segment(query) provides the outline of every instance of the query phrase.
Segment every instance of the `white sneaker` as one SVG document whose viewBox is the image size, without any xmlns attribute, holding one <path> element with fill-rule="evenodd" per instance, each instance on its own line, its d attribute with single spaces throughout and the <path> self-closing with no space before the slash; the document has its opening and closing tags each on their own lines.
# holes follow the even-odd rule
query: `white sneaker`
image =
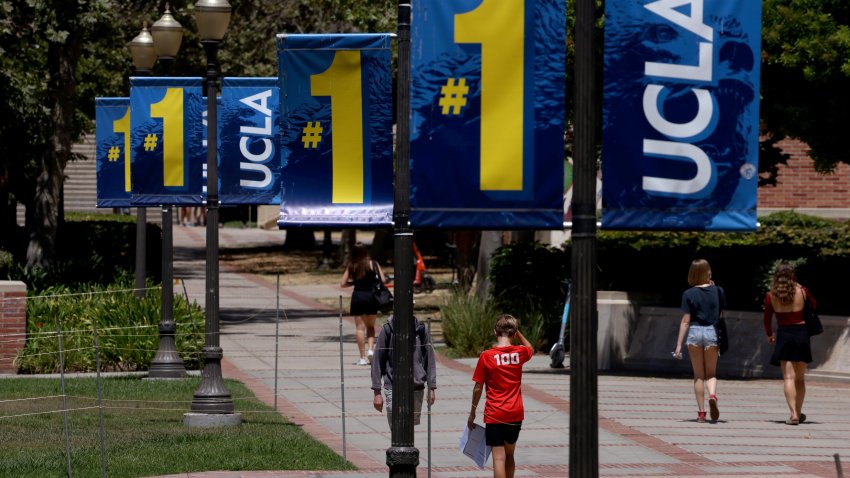
<svg viewBox="0 0 850 478">
<path fill-rule="evenodd" d="M 374 351 L 370 349 L 367 353 L 367 359 L 370 364 L 371 364 L 373 359 L 374 353 Z"/>
<path fill-rule="evenodd" d="M 370 364 L 365 358 L 360 358 L 355 364 L 357 365 L 361 365 L 365 366 L 366 365 L 370 365 Z"/>
</svg>

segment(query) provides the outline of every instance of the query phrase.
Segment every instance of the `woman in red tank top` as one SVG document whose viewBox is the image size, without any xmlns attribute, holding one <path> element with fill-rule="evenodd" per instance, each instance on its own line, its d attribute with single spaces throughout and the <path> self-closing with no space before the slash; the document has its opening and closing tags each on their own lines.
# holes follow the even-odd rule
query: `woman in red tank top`
<svg viewBox="0 0 850 478">
<path fill-rule="evenodd" d="M 796 282 L 795 270 L 789 263 L 781 262 L 776 267 L 770 291 L 766 295 L 764 305 L 764 326 L 769 342 L 775 344 L 770 363 L 781 367 L 784 381 L 784 393 L 791 414 L 785 423 L 789 425 L 798 425 L 806 420 L 806 415 L 801 412 L 806 392 L 804 379 L 807 363 L 812 362 L 811 346 L 804 319 L 804 307 L 806 300 L 814 310 L 816 302 L 807 289 Z M 772 319 L 776 315 L 777 329 L 775 334 L 772 327 Z"/>
</svg>

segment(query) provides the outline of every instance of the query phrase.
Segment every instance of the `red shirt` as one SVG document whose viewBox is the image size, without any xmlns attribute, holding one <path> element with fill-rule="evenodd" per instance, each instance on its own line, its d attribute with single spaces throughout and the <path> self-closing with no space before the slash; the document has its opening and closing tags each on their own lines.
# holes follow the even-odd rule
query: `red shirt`
<svg viewBox="0 0 850 478">
<path fill-rule="evenodd" d="M 492 424 L 518 422 L 524 420 L 524 411 L 521 393 L 522 365 L 531 359 L 533 351 L 529 348 L 518 344 L 504 347 L 495 347 L 484 352 L 480 356 L 473 377 L 473 382 L 486 385 L 486 402 L 484 410 L 484 424 Z"/>
<path fill-rule="evenodd" d="M 775 313 L 777 319 L 777 326 L 781 327 L 803 323 L 804 317 L 803 309 L 791 312 L 775 312 L 772 302 L 770 291 L 765 295 L 764 306 L 764 313 L 763 317 L 764 327 L 767 336 L 773 335 L 772 322 L 772 318 Z M 816 302 L 806 287 L 802 287 L 805 296 L 810 303 L 812 309 L 816 309 Z"/>
</svg>

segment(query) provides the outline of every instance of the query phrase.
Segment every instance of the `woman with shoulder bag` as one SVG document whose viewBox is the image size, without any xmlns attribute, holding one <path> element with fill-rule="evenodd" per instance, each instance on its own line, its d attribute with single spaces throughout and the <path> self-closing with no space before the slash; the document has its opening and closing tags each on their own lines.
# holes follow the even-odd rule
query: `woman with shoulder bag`
<svg viewBox="0 0 850 478">
<path fill-rule="evenodd" d="M 805 380 L 806 364 L 812 361 L 810 341 L 805 322 L 804 310 L 807 302 L 812 309 L 816 309 L 816 302 L 807 289 L 796 282 L 796 275 L 794 267 L 783 261 L 776 266 L 770 291 L 765 295 L 764 308 L 764 326 L 769 342 L 775 344 L 774 351 L 769 363 L 781 367 L 784 381 L 784 393 L 791 415 L 784 423 L 794 426 L 806 421 L 806 415 L 801 412 L 806 393 Z M 775 334 L 772 328 L 772 319 L 775 314 L 777 321 L 777 329 Z"/>
<path fill-rule="evenodd" d="M 680 325 L 674 357 L 681 360 L 682 344 L 686 337 L 689 354 L 694 374 L 694 391 L 698 407 L 697 423 L 706 423 L 706 412 L 704 406 L 706 387 L 709 395 L 710 418 L 713 424 L 719 419 L 718 399 L 716 393 L 717 382 L 716 375 L 716 368 L 718 356 L 718 341 L 715 325 L 725 311 L 725 294 L 722 288 L 715 285 L 711 279 L 711 269 L 709 263 L 701 258 L 692 262 L 688 275 L 689 288 L 683 293 L 681 308 L 684 313 Z"/>
<path fill-rule="evenodd" d="M 375 324 L 379 307 L 374 298 L 375 282 L 380 281 L 386 284 L 386 279 L 379 265 L 371 260 L 367 246 L 357 241 L 352 250 L 344 272 L 340 286 L 344 288 L 354 286 L 350 306 L 350 314 L 355 316 L 356 336 L 360 357 L 355 365 L 369 365 L 374 354 L 375 330 Z M 368 340 L 368 350 L 365 348 Z"/>
</svg>

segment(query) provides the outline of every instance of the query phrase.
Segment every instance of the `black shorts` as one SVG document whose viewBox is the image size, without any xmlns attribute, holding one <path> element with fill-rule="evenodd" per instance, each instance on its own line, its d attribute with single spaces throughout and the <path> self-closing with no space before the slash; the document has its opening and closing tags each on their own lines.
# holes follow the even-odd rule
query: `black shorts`
<svg viewBox="0 0 850 478">
<path fill-rule="evenodd" d="M 517 422 L 496 424 L 485 424 L 485 431 L 486 445 L 491 447 L 496 446 L 503 446 L 506 444 L 516 444 L 521 429 L 522 421 Z"/>
</svg>

